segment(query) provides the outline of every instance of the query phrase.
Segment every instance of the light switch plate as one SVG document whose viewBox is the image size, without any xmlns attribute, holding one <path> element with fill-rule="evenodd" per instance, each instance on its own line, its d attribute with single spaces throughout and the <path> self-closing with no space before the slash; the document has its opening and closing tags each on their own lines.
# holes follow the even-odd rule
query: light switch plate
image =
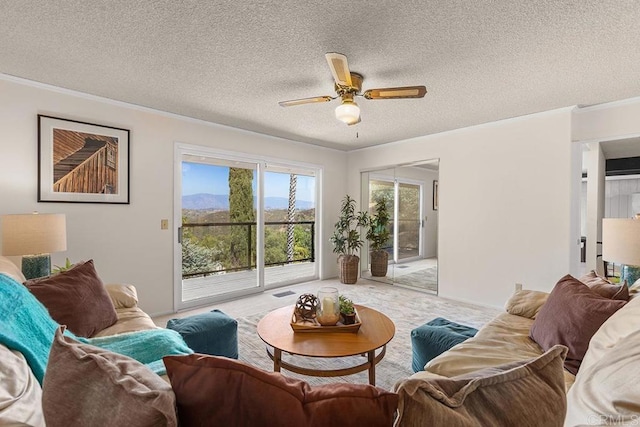
<svg viewBox="0 0 640 427">
<path fill-rule="evenodd" d="M 161 229 L 164 230 L 168 229 L 168 219 L 161 219 Z"/>
</svg>

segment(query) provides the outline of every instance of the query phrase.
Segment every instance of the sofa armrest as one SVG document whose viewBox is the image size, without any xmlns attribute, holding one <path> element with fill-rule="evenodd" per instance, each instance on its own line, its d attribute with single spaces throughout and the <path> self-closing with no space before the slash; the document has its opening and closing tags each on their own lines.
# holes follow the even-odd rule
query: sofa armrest
<svg viewBox="0 0 640 427">
<path fill-rule="evenodd" d="M 515 292 L 513 296 L 506 302 L 505 307 L 507 313 L 532 319 L 535 319 L 541 308 L 547 300 L 549 294 L 545 292 L 532 290 L 521 290 Z"/>
<path fill-rule="evenodd" d="M 128 284 L 106 284 L 105 287 L 113 303 L 115 309 L 124 308 L 132 308 L 137 306 L 138 302 L 137 292 L 135 286 Z"/>
</svg>

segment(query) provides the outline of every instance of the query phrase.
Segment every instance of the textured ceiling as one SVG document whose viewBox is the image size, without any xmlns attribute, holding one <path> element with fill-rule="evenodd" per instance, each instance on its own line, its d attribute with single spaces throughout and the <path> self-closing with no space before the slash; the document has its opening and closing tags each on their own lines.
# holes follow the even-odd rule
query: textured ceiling
<svg viewBox="0 0 640 427">
<path fill-rule="evenodd" d="M 80 0 L 48 1 L 10 0 L 0 2 L 0 73 L 19 77 L 235 127 L 344 150 L 349 150 L 577 104 L 592 104 L 640 96 L 640 1 L 632 0 L 532 0 L 348 1 L 190 1 Z M 358 97 L 363 122 L 350 128 L 335 119 L 333 112 L 339 101 L 286 108 L 279 107 L 277 101 L 322 95 L 334 95 L 332 79 L 323 54 L 332 50 L 347 55 L 351 69 L 364 75 L 364 88 L 425 84 L 428 92 L 424 99 L 394 100 L 366 100 Z"/>
</svg>

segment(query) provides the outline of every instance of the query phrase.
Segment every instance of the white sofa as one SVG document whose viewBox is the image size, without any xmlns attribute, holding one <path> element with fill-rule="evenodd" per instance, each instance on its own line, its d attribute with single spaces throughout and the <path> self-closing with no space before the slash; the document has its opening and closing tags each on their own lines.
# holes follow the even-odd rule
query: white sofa
<svg viewBox="0 0 640 427">
<path fill-rule="evenodd" d="M 0 425 L 20 425 L 45 426 L 41 403 L 42 390 L 23 355 L 0 344 Z M 106 289 L 115 307 L 118 318 L 118 322 L 94 335 L 99 337 L 148 329 L 157 328 L 150 316 L 139 308 L 136 290 L 134 286 L 126 284 L 106 284 Z M 26 281 L 19 268 L 8 259 L 0 256 L 0 273 L 4 273 L 20 283 Z"/>
</svg>

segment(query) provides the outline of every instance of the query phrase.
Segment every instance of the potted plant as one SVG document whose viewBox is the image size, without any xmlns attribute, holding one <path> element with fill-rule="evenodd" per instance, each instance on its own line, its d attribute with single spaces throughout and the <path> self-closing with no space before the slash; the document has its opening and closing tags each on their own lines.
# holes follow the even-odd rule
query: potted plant
<svg viewBox="0 0 640 427">
<path fill-rule="evenodd" d="M 330 239 L 333 245 L 333 252 L 339 255 L 338 262 L 340 265 L 340 274 L 339 276 L 341 283 L 349 284 L 353 284 L 357 282 L 359 259 L 357 252 L 362 246 L 364 242 L 360 237 L 359 227 L 364 227 L 368 226 L 368 212 L 355 212 L 355 200 L 348 195 L 346 195 L 342 202 L 339 220 L 334 224 L 334 233 Z"/>
<path fill-rule="evenodd" d="M 383 196 L 379 196 L 376 201 L 374 214 L 370 216 L 369 222 L 369 226 L 366 237 L 370 244 L 370 253 L 371 275 L 377 277 L 382 277 L 386 276 L 388 267 L 388 253 L 384 248 L 390 235 L 388 226 L 390 222 L 390 216 L 387 207 L 387 199 Z"/>
<path fill-rule="evenodd" d="M 356 315 L 354 307 L 352 300 L 340 294 L 339 299 L 340 313 L 344 320 L 344 324 L 346 325 L 355 323 L 355 315 Z"/>
</svg>

